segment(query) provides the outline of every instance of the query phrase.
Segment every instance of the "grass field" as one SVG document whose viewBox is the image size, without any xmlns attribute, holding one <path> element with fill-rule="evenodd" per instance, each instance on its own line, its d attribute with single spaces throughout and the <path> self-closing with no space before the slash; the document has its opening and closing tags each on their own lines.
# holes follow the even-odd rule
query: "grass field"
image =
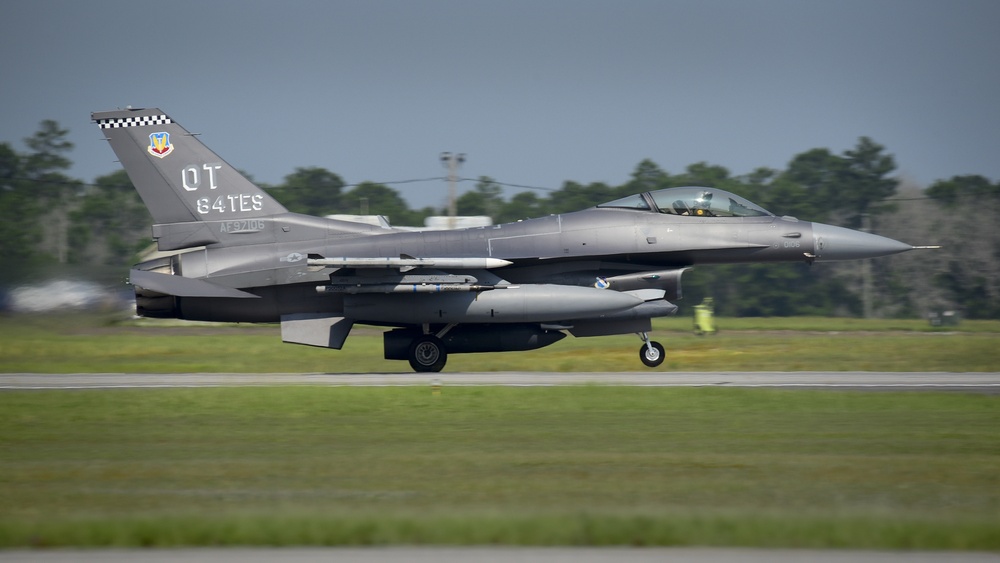
<svg viewBox="0 0 1000 563">
<path fill-rule="evenodd" d="M 250 388 L 0 392 L 0 547 L 242 545 L 502 544 L 523 545 L 679 545 L 957 549 L 999 550 L 1000 538 L 1000 397 L 961 394 L 813 392 L 724 389 L 645 389 L 592 386 L 548 388 L 446 388 L 437 396 L 427 388 Z"/>
<path fill-rule="evenodd" d="M 962 394 L 592 387 L 544 388 L 446 388 L 437 396 L 427 388 L 347 388 L 305 387 L 1 392 L 0 397 L 0 547 L 123 546 L 486 544 L 521 545 L 681 545 L 1000 550 L 1000 397 Z M 383 361 L 379 330 L 359 326 L 342 352 L 282 344 L 277 327 L 155 323 L 102 316 L 0 317 L 0 372 L 406 372 L 407 363 Z M 957 328 L 934 330 L 921 321 L 864 321 L 848 319 L 722 319 L 718 336 L 693 336 L 688 318 L 657 321 L 655 336 L 667 346 L 668 360 L 658 369 L 693 371 L 775 370 L 1000 371 L 999 322 L 964 322 Z M 451 371 L 640 371 L 637 337 L 566 339 L 547 349 L 523 353 L 455 355 L 447 364 Z"/>
<path fill-rule="evenodd" d="M 71 372 L 139 372 L 158 373 L 191 372 L 410 372 L 408 363 L 382 360 L 381 330 L 357 326 L 341 351 L 282 344 L 277 325 L 213 325 L 174 322 L 128 321 L 112 316 L 0 317 L 0 372 L 66 373 Z M 1000 371 L 1000 321 L 968 321 L 947 330 L 933 330 L 926 321 L 805 318 L 767 319 L 720 319 L 721 332 L 713 336 L 694 336 L 689 318 L 657 319 L 652 336 L 666 346 L 667 360 L 657 369 L 675 371 Z M 638 359 L 639 339 L 631 335 L 621 336 L 577 339 L 570 337 L 550 347 L 530 352 L 454 355 L 449 358 L 448 371 L 645 371 Z"/>
</svg>

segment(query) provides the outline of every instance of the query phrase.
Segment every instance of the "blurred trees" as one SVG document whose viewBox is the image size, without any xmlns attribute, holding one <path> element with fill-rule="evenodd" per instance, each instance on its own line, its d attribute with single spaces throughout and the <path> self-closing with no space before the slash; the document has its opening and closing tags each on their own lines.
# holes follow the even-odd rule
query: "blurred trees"
<svg viewBox="0 0 1000 563">
<path fill-rule="evenodd" d="M 150 245 L 149 232 L 152 219 L 124 170 L 120 170 L 98 178 L 87 190 L 86 194 L 69 214 L 70 220 L 68 243 L 71 250 L 68 262 L 74 264 L 91 264 L 98 263 L 114 266 L 128 263 L 134 259 L 137 253 Z"/>
<path fill-rule="evenodd" d="M 28 263 L 37 253 L 42 237 L 42 231 L 38 217 L 42 208 L 38 198 L 33 197 L 33 183 L 27 179 L 22 156 L 7 144 L 0 144 L 0 209 L 3 215 L 0 221 L 0 259 L 5 264 L 14 265 Z"/>
<path fill-rule="evenodd" d="M 942 244 L 942 251 L 913 252 L 869 262 L 875 312 L 879 316 L 917 316 L 932 310 L 959 308 L 969 317 L 1000 318 L 1000 234 L 995 224 L 1000 207 L 1000 183 L 978 176 L 958 176 L 937 182 L 925 191 L 909 185 L 901 196 L 894 158 L 872 139 L 862 136 L 854 147 L 838 155 L 825 148 L 813 148 L 793 156 L 784 170 L 760 168 L 736 177 L 727 168 L 702 161 L 673 175 L 648 158 L 639 161 L 623 185 L 567 180 L 558 189 L 521 191 L 505 199 L 503 182 L 483 176 L 456 201 L 461 215 L 488 215 L 499 223 L 579 210 L 635 193 L 688 185 L 715 186 L 742 195 L 774 213 L 854 228 L 867 228 L 884 235 L 915 244 Z M 66 140 L 67 131 L 51 120 L 41 122 L 37 132 L 24 140 L 24 150 L 0 143 L 0 257 L 5 265 L 0 282 L 8 284 L 56 265 L 85 266 L 89 274 L 102 264 L 119 276 L 138 259 L 138 252 L 150 244 L 150 218 L 123 170 L 112 172 L 87 185 L 66 175 L 72 144 Z M 753 264 L 698 267 L 684 276 L 685 307 L 712 295 L 719 314 L 752 316 L 862 314 L 862 269 L 857 262 L 838 264 Z M 386 215 L 394 225 L 421 226 L 426 216 L 445 213 L 443 209 L 410 209 L 399 191 L 372 181 L 349 186 L 338 174 L 320 167 L 300 167 L 288 174 L 278 186 L 262 186 L 291 211 L 321 216 L 335 214 Z"/>
<path fill-rule="evenodd" d="M 366 215 L 384 215 L 392 224 L 403 225 L 423 224 L 423 217 L 420 212 L 411 211 L 406 202 L 397 191 L 382 184 L 371 182 L 363 182 L 352 189 L 343 196 L 341 205 L 337 212 L 342 213 Z"/>
<path fill-rule="evenodd" d="M 491 178 L 484 176 L 479 178 L 474 189 L 457 198 L 456 203 L 457 214 L 461 216 L 488 216 L 495 218 L 499 216 L 503 207 L 502 187 Z"/>
<path fill-rule="evenodd" d="M 511 200 L 503 205 L 495 220 L 497 222 L 512 222 L 545 215 L 545 203 L 536 193 L 528 191 L 523 191 L 512 196 Z"/>
<path fill-rule="evenodd" d="M 422 224 L 424 216 L 433 215 L 433 210 L 412 211 L 398 192 L 382 184 L 371 182 L 364 182 L 344 191 L 348 186 L 339 175 L 320 167 L 299 168 L 285 177 L 282 184 L 275 186 L 263 186 L 268 192 L 291 212 L 320 216 L 340 214 L 357 215 L 384 215 L 393 223 L 401 225 Z"/>
<path fill-rule="evenodd" d="M 30 152 L 19 153 L 7 143 L 0 144 L 0 256 L 5 266 L 0 273 L 0 279 L 7 282 L 19 280 L 53 263 L 66 263 L 68 254 L 67 235 L 69 224 L 68 215 L 76 202 L 72 196 L 78 195 L 83 184 L 63 173 L 72 165 L 66 154 L 74 147 L 65 138 L 69 130 L 61 129 L 55 121 L 44 120 L 34 135 L 23 140 Z"/>
<path fill-rule="evenodd" d="M 332 211 L 341 209 L 341 192 L 345 184 L 338 175 L 323 168 L 316 167 L 300 168 L 285 176 L 284 181 L 281 185 L 269 188 L 270 193 L 283 204 L 289 211 L 311 215 L 324 215 L 334 213 L 341 213 L 345 211 Z"/>
<path fill-rule="evenodd" d="M 897 169 L 892 155 L 884 154 L 884 148 L 867 137 L 861 137 L 855 149 L 845 151 L 843 158 L 843 178 L 839 183 L 833 207 L 845 215 L 844 226 L 856 229 L 866 227 L 864 221 L 865 217 L 878 215 L 892 209 L 886 200 L 896 193 L 898 180 L 888 176 Z"/>
<path fill-rule="evenodd" d="M 955 304 L 968 316 L 974 318 L 1000 318 L 1000 230 L 997 217 L 1000 212 L 1000 182 L 993 183 L 981 176 L 955 176 L 950 179 L 937 181 L 927 191 L 935 206 L 927 225 L 937 236 L 937 242 L 951 251 L 943 252 L 942 263 L 932 277 L 934 287 L 944 293 L 938 298 L 945 304 Z"/>
</svg>

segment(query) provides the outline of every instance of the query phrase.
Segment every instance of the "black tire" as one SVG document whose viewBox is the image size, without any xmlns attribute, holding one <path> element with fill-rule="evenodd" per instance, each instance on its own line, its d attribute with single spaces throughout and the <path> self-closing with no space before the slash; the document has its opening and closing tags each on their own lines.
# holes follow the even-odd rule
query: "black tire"
<svg viewBox="0 0 1000 563">
<path fill-rule="evenodd" d="M 408 360 L 413 370 L 417 372 L 440 372 L 446 364 L 447 358 L 447 354 L 443 342 L 435 336 L 425 335 L 413 340 L 409 348 Z"/>
<path fill-rule="evenodd" d="M 651 341 L 650 344 L 653 349 L 651 354 L 649 349 L 645 344 L 640 348 L 639 355 L 642 363 L 648 367 L 653 368 L 659 366 L 665 360 L 665 349 L 659 342 Z"/>
</svg>

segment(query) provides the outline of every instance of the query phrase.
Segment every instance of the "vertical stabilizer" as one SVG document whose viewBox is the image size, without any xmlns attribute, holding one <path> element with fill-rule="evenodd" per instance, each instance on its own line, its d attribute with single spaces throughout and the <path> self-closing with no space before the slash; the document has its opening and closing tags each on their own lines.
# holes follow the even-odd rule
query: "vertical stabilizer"
<svg viewBox="0 0 1000 563">
<path fill-rule="evenodd" d="M 158 109 L 128 109 L 93 113 L 92 118 L 100 127 L 156 223 L 163 224 L 256 218 L 286 212 L 285 208 L 263 190 L 255 185 L 203 144 L 194 136 Z"/>
</svg>

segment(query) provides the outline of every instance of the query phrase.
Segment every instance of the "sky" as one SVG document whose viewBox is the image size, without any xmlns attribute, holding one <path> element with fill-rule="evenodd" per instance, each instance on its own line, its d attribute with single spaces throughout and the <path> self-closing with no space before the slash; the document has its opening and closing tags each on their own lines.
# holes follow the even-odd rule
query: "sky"
<svg viewBox="0 0 1000 563">
<path fill-rule="evenodd" d="M 672 175 L 699 161 L 724 166 L 737 176 L 761 167 L 783 169 L 795 155 L 817 147 L 841 154 L 867 135 L 894 155 L 900 176 L 922 186 L 957 175 L 978 174 L 1000 181 L 1000 2 L 993 0 L 498 0 L 152 1 L 144 0 L 7 0 L 0 4 L 0 139 L 21 151 L 42 120 L 52 119 L 70 130 L 72 176 L 87 181 L 119 169 L 113 154 L 90 119 L 90 112 L 126 107 L 158 107 L 230 162 L 262 183 L 276 184 L 298 167 L 320 166 L 338 174 L 348 183 L 436 178 L 447 174 L 438 156 L 445 150 L 468 155 L 459 175 L 470 178 L 489 176 L 503 183 L 559 189 L 565 181 L 624 183 L 641 160 L 649 158 Z M 436 180 L 393 185 L 413 207 L 446 205 L 447 183 Z"/>
</svg>

